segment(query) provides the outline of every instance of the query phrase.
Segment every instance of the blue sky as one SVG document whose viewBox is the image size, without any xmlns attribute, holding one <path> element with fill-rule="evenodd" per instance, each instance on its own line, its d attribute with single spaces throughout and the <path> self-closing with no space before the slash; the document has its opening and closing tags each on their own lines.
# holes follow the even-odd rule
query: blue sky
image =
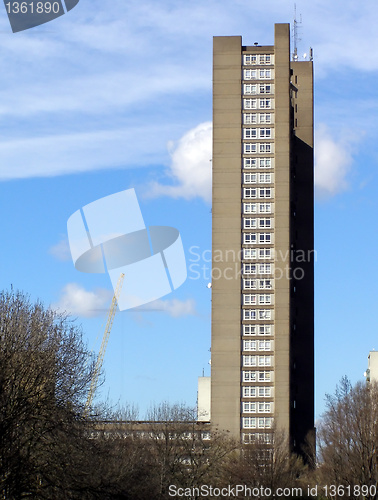
<svg viewBox="0 0 378 500">
<path fill-rule="evenodd" d="M 98 350 L 112 293 L 108 276 L 76 272 L 69 255 L 65 228 L 68 217 L 84 205 L 109 194 L 135 187 L 146 224 L 178 227 L 188 259 L 195 258 L 189 251 L 192 246 L 201 254 L 211 248 L 211 104 L 212 36 L 217 35 L 242 35 L 245 44 L 273 44 L 275 22 L 292 22 L 294 6 L 289 0 L 266 0 L 263 4 L 245 0 L 160 1 L 82 0 L 71 12 L 47 24 L 13 35 L 4 9 L 0 21 L 1 55 L 0 115 L 2 124 L 0 143 L 0 190 L 2 247 L 1 288 L 17 287 L 48 304 L 67 308 L 82 324 L 89 346 Z M 364 377 L 369 349 L 378 349 L 378 332 L 373 312 L 377 306 L 378 269 L 375 260 L 377 252 L 377 119 L 378 35 L 376 24 L 378 5 L 372 0 L 359 4 L 351 0 L 317 1 L 297 0 L 297 17 L 302 16 L 298 54 L 314 49 L 316 150 L 316 415 L 324 410 L 324 397 L 345 373 L 354 382 Z M 105 359 L 106 380 L 100 394 L 114 402 L 137 404 L 142 418 L 150 403 L 166 400 L 195 405 L 198 375 L 209 374 L 210 342 L 210 293 L 205 275 L 196 280 L 190 270 L 187 283 L 155 305 L 155 310 L 117 314 Z"/>
</svg>

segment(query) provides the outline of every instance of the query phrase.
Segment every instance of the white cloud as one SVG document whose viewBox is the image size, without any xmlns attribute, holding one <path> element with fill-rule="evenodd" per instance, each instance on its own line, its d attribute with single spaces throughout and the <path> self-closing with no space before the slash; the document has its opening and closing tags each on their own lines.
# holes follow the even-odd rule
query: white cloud
<svg viewBox="0 0 378 500">
<path fill-rule="evenodd" d="M 111 299 L 113 295 L 112 291 L 104 289 L 97 289 L 94 291 L 88 291 L 76 283 L 68 283 L 63 289 L 59 301 L 56 303 L 51 304 L 51 308 L 67 313 L 74 316 L 85 317 L 104 316 L 104 309 L 107 310 Z"/>
<path fill-rule="evenodd" d="M 319 0 L 315 2 L 304 2 L 300 11 L 303 15 L 304 29 L 303 33 L 315 50 L 315 65 L 317 76 L 326 77 L 329 71 L 338 70 L 342 67 L 370 72 L 378 70 L 378 53 L 371 48 L 376 46 L 378 41 L 375 23 L 378 13 L 378 5 L 376 0 L 366 0 L 362 6 L 352 0 L 335 0 L 331 3 L 327 0 Z M 364 53 L 367 57 L 360 57 Z M 303 50 L 307 51 L 307 47 Z"/>
<path fill-rule="evenodd" d="M 0 167 L 0 180 L 17 179 L 35 177 L 47 177 L 109 168 L 132 167 L 151 164 L 151 154 L 142 147 L 145 142 L 146 128 L 135 128 L 60 135 L 51 135 L 40 137 L 23 139 L 3 140 L 0 144 L 0 154 L 2 159 Z M 166 158 L 160 145 L 168 131 L 162 126 L 156 128 L 152 126 L 147 129 L 151 135 L 150 144 L 156 151 L 154 161 L 161 161 Z"/>
<path fill-rule="evenodd" d="M 51 309 L 57 310 L 61 312 L 65 312 L 73 316 L 83 317 L 87 317 L 103 316 L 108 309 L 114 292 L 111 290 L 98 288 L 93 291 L 88 291 L 80 285 L 76 283 L 68 283 L 62 290 L 59 300 L 55 303 L 51 304 Z M 174 318 L 182 317 L 192 315 L 197 315 L 195 299 L 180 300 L 178 299 L 171 299 L 165 300 L 159 299 L 142 306 L 129 310 L 129 312 L 163 312 Z"/>
<path fill-rule="evenodd" d="M 326 126 L 322 125 L 317 130 L 315 136 L 315 189 L 316 195 L 320 198 L 327 198 L 345 190 L 348 186 L 347 177 L 349 171 L 353 160 L 352 155 L 352 144 L 349 137 L 346 135 L 338 139 L 334 139 Z"/>
<path fill-rule="evenodd" d="M 62 237 L 62 238 L 58 243 L 54 245 L 49 248 L 49 253 L 61 261 L 68 261 L 72 259 L 68 241 L 66 237 Z"/>
<path fill-rule="evenodd" d="M 211 201 L 212 171 L 212 166 L 211 162 L 212 154 L 212 122 L 205 122 L 185 133 L 177 143 L 170 143 L 169 146 L 171 157 L 171 163 L 170 168 L 167 174 L 175 183 L 174 185 L 166 185 L 155 182 L 150 187 L 150 196 L 159 196 L 164 195 L 176 198 L 182 197 L 186 199 L 190 199 L 196 197 L 200 197 L 207 201 Z"/>
<path fill-rule="evenodd" d="M 91 116 L 101 113 L 105 114 L 132 106 L 135 107 L 138 103 L 155 105 L 157 99 L 165 95 L 188 93 L 200 90 L 209 89 L 211 84 L 208 76 L 191 72 L 189 68 L 180 68 L 167 62 L 163 67 L 150 68 L 149 79 L 145 79 L 144 70 L 136 66 L 132 71 L 108 71 L 103 74 L 97 72 L 74 78 L 62 77 L 58 82 L 52 76 L 45 82 L 38 81 L 26 85 L 22 82 L 17 82 L 18 91 L 13 93 L 6 89 L 0 91 L 0 116 L 29 117 L 43 113 L 85 113 Z"/>
<path fill-rule="evenodd" d="M 132 311 L 138 312 L 139 311 L 147 312 L 150 311 L 157 311 L 166 312 L 170 316 L 175 318 L 180 317 L 197 314 L 196 308 L 196 304 L 194 299 L 189 299 L 182 301 L 178 299 L 171 299 L 165 300 L 159 299 L 150 303 L 134 309 Z"/>
</svg>

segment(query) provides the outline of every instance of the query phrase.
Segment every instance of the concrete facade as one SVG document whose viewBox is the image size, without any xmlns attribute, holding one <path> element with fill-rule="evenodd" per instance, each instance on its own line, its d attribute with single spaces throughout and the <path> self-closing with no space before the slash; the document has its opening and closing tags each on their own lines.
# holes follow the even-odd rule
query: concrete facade
<svg viewBox="0 0 378 500">
<path fill-rule="evenodd" d="M 292 449 L 300 452 L 308 433 L 312 433 L 314 425 L 313 268 L 313 89 L 312 62 L 290 61 L 290 29 L 288 24 L 276 24 L 274 46 L 243 46 L 241 37 L 214 37 L 213 88 L 213 223 L 211 417 L 213 428 L 226 430 L 233 436 L 250 443 L 257 435 L 268 438 L 273 426 L 284 430 L 289 437 Z"/>
<path fill-rule="evenodd" d="M 197 420 L 200 422 L 209 422 L 211 418 L 211 377 L 201 376 L 203 377 L 198 377 L 198 390 L 197 407 L 198 407 L 197 414 L 198 412 Z"/>
<path fill-rule="evenodd" d="M 367 382 L 378 382 L 378 351 L 370 351 L 368 357 L 368 368 L 365 374 Z"/>
</svg>

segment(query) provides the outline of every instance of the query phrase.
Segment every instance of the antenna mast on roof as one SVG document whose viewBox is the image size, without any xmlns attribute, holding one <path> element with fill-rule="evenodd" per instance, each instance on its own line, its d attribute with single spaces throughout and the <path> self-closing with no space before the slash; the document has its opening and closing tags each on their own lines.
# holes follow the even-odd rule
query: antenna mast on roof
<svg viewBox="0 0 378 500">
<path fill-rule="evenodd" d="M 299 30 L 300 26 L 302 23 L 302 17 L 300 14 L 300 19 L 301 20 L 297 21 L 296 12 L 296 4 L 294 4 L 294 18 L 292 31 L 293 45 L 293 49 L 292 60 L 294 61 L 298 61 L 298 42 L 302 40 L 299 37 Z"/>
</svg>

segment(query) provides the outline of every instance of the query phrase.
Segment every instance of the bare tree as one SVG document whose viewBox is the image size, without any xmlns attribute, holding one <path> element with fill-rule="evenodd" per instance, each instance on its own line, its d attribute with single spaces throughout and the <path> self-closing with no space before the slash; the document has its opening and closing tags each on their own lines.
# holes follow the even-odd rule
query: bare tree
<svg viewBox="0 0 378 500">
<path fill-rule="evenodd" d="M 230 484 L 234 484 L 244 485 L 252 490 L 262 488 L 267 491 L 271 491 L 273 496 L 277 488 L 302 488 L 301 478 L 305 473 L 307 469 L 304 465 L 301 458 L 290 452 L 287 438 L 284 432 L 273 428 L 269 433 L 258 436 L 250 443 L 243 446 L 238 458 L 228 465 L 228 479 Z"/>
<path fill-rule="evenodd" d="M 39 302 L 32 304 L 22 292 L 0 293 L 0 492 L 1 496 L 8 499 L 30 496 L 34 498 L 60 498 L 56 490 L 60 484 L 66 488 L 73 451 L 77 448 L 74 437 L 82 434 L 81 415 L 93 368 L 91 357 L 82 341 L 80 329 L 65 317 L 45 308 Z M 64 449 L 69 454 L 61 456 Z"/>
<path fill-rule="evenodd" d="M 353 387 L 345 376 L 336 389 L 335 395 L 327 395 L 327 409 L 323 416 L 318 431 L 320 459 L 319 474 L 324 484 L 333 484 L 347 487 L 351 485 L 365 485 L 370 488 L 366 493 L 362 493 L 357 489 L 343 491 L 341 487 L 334 497 L 341 498 L 346 495 L 350 498 L 359 498 L 374 499 L 378 497 L 375 493 L 378 487 L 378 387 L 376 383 L 367 384 L 359 382 Z"/>
<path fill-rule="evenodd" d="M 150 447 L 151 455 L 154 459 L 159 488 L 155 498 L 168 498 L 170 484 L 176 488 L 198 488 L 202 485 L 220 484 L 222 477 L 223 466 L 234 453 L 237 448 L 238 444 L 223 434 L 210 429 L 196 420 L 196 410 L 179 404 L 172 405 L 165 402 L 154 407 L 149 411 L 147 416 L 149 423 L 149 438 L 146 444 Z M 202 496 L 195 493 L 189 497 L 194 500 Z"/>
</svg>

